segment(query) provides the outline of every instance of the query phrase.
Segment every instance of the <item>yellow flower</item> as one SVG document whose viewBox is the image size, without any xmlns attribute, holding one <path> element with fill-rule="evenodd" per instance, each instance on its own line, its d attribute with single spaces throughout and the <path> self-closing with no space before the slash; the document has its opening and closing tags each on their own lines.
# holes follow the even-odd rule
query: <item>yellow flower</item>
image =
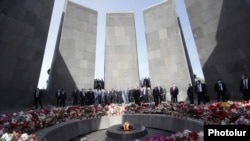
<svg viewBox="0 0 250 141">
<path fill-rule="evenodd" d="M 222 102 L 221 105 L 224 109 L 225 108 L 227 107 L 227 102 Z"/>
</svg>

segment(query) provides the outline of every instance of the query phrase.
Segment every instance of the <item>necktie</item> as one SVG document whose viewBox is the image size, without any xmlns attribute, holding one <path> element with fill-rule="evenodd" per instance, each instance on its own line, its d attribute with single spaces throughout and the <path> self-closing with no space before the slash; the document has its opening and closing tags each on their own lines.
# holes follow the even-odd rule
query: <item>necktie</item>
<svg viewBox="0 0 250 141">
<path fill-rule="evenodd" d="M 223 88 L 221 83 L 219 85 L 220 87 L 220 91 L 223 91 Z"/>
<path fill-rule="evenodd" d="M 198 86 L 199 86 L 199 92 L 202 92 L 202 88 L 200 83 Z"/>
<path fill-rule="evenodd" d="M 39 91 L 36 92 L 36 97 L 39 97 Z"/>
<path fill-rule="evenodd" d="M 247 79 L 244 79 L 244 88 L 247 89 L 248 89 Z"/>
</svg>

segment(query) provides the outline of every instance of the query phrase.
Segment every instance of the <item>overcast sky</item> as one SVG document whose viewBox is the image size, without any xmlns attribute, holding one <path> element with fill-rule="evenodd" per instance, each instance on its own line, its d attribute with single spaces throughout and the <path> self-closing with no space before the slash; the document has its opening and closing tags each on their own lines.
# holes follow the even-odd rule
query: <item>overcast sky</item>
<svg viewBox="0 0 250 141">
<path fill-rule="evenodd" d="M 154 5 L 166 0 L 71 0 L 71 1 L 98 11 L 97 40 L 96 56 L 95 78 L 104 79 L 104 59 L 105 37 L 105 33 L 106 13 L 111 12 L 119 12 L 130 11 L 134 12 L 135 16 L 136 32 L 137 38 L 138 56 L 140 77 L 149 77 L 148 64 L 147 59 L 146 41 L 145 36 L 143 18 L 143 10 Z M 46 88 L 48 77 L 47 70 L 51 67 L 51 63 L 56 42 L 62 11 L 64 7 L 65 0 L 55 0 L 54 7 L 52 15 L 51 23 L 49 31 L 42 68 L 38 85 L 39 88 Z M 190 59 L 194 73 L 199 77 L 203 77 L 199 59 L 191 31 L 185 7 L 184 0 L 176 0 L 177 11 L 180 19 L 186 42 L 188 48 L 188 52 L 193 55 L 190 55 Z"/>
</svg>

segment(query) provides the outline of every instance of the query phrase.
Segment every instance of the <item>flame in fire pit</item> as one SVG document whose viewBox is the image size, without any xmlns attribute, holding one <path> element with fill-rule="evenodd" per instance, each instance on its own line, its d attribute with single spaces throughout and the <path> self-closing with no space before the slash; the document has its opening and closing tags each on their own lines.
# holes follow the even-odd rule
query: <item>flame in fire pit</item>
<svg viewBox="0 0 250 141">
<path fill-rule="evenodd" d="M 128 121 L 127 121 L 126 120 L 123 124 L 123 130 L 127 131 L 131 129 L 129 127 L 130 125 Z"/>
</svg>

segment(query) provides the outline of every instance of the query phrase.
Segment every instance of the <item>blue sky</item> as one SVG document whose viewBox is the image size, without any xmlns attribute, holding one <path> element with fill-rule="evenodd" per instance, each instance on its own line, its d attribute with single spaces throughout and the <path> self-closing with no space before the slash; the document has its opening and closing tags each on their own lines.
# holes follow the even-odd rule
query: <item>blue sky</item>
<svg viewBox="0 0 250 141">
<path fill-rule="evenodd" d="M 90 8 L 98 11 L 98 19 L 96 53 L 96 57 L 95 78 L 104 78 L 104 59 L 105 37 L 105 33 L 106 13 L 111 12 L 119 12 L 130 11 L 134 12 L 135 16 L 136 32 L 137 37 L 138 57 L 139 65 L 140 77 L 149 77 L 149 73 L 148 68 L 146 44 L 144 29 L 143 18 L 143 10 L 165 0 L 71 0 L 71 1 Z M 56 42 L 60 21 L 65 0 L 55 0 L 54 7 L 52 15 L 51 23 L 49 31 L 42 68 L 38 85 L 39 88 L 46 88 L 47 83 L 46 82 L 48 78 L 47 70 L 51 67 L 51 63 Z M 191 31 L 185 7 L 184 0 L 176 0 L 177 11 L 180 18 L 181 23 L 189 53 L 191 53 L 190 58 L 193 70 L 195 74 L 199 77 L 203 77 L 199 59 Z"/>
</svg>

